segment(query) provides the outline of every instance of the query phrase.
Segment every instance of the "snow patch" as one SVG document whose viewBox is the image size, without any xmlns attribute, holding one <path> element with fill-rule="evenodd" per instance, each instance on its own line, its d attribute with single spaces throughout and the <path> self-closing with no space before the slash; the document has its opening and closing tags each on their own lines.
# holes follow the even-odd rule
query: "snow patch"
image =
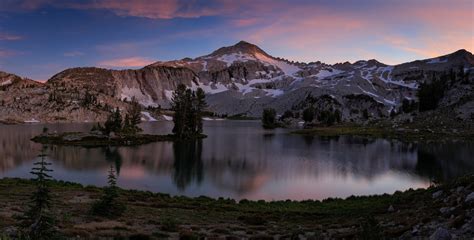
<svg viewBox="0 0 474 240">
<path fill-rule="evenodd" d="M 203 117 L 202 119 L 206 121 L 219 121 L 224 120 L 226 119 L 220 118 L 215 118 Z"/>
<path fill-rule="evenodd" d="M 203 66 L 202 71 L 208 71 L 207 65 L 207 61 L 203 61 L 201 62 Z"/>
<path fill-rule="evenodd" d="M 142 118 L 143 121 L 157 121 L 157 119 L 156 119 L 153 117 L 152 117 L 150 113 L 145 111 L 143 111 L 140 113 L 146 117 L 147 118 Z"/>
<path fill-rule="evenodd" d="M 284 94 L 284 91 L 279 89 L 263 89 L 263 91 L 265 91 L 267 96 L 270 96 L 275 98 L 276 97 L 280 96 Z"/>
<path fill-rule="evenodd" d="M 165 96 L 167 99 L 171 101 L 173 97 L 173 91 L 169 90 L 164 90 Z"/>
<path fill-rule="evenodd" d="M 35 119 L 35 118 L 30 119 L 32 120 L 25 120 L 24 123 L 39 123 L 40 121 Z"/>
<path fill-rule="evenodd" d="M 237 61 L 244 62 L 251 60 L 255 60 L 256 59 L 247 54 L 243 54 L 240 52 L 238 53 L 226 54 L 219 57 L 217 60 L 221 61 L 226 63 L 228 67 L 232 65 L 233 63 Z"/>
<path fill-rule="evenodd" d="M 172 121 L 173 119 L 173 117 L 166 115 L 162 115 L 165 120 L 168 121 Z"/>
<path fill-rule="evenodd" d="M 12 84 L 12 80 L 10 79 L 8 80 L 1 83 L 0 82 L 0 86 L 3 86 Z"/>
<path fill-rule="evenodd" d="M 206 93 L 210 94 L 214 94 L 222 92 L 229 90 L 226 86 L 219 82 L 216 84 L 210 85 L 206 85 L 202 84 L 199 86 L 194 86 L 196 87 L 200 87 Z"/>
<path fill-rule="evenodd" d="M 133 87 L 131 88 L 127 87 L 123 87 L 121 91 L 121 100 L 125 100 L 130 101 L 134 98 L 142 105 L 146 107 L 151 106 L 157 106 L 157 105 L 152 99 L 149 95 L 145 95 L 140 89 Z"/>
<path fill-rule="evenodd" d="M 335 69 L 331 69 L 333 70 L 331 71 L 324 69 L 325 70 L 320 70 L 316 75 L 310 75 L 319 78 L 317 79 L 322 79 L 335 75 L 345 72 L 340 70 Z"/>
<path fill-rule="evenodd" d="M 280 69 L 287 75 L 292 76 L 299 71 L 301 71 L 301 69 L 297 66 L 290 64 L 286 62 L 277 60 L 266 56 L 260 53 L 256 53 L 255 56 L 257 59 L 267 63 L 268 64 L 276 66 Z"/>
<path fill-rule="evenodd" d="M 438 57 L 439 58 L 435 58 L 431 59 L 427 62 L 425 63 L 430 64 L 445 63 L 449 60 L 446 58 L 442 60 Z"/>
</svg>

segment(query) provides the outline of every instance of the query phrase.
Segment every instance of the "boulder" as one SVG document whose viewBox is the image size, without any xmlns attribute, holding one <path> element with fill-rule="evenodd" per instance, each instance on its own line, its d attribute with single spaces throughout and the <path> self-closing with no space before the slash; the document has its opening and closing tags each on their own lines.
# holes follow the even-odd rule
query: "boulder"
<svg viewBox="0 0 474 240">
<path fill-rule="evenodd" d="M 432 197 L 435 198 L 439 198 L 443 193 L 443 191 L 441 190 L 438 191 L 432 194 Z"/>
<path fill-rule="evenodd" d="M 388 209 L 388 212 L 394 212 L 395 210 L 393 206 L 391 204 Z"/>
<path fill-rule="evenodd" d="M 430 237 L 429 239 L 432 240 L 448 240 L 452 239 L 451 234 L 450 235 L 449 231 L 442 227 L 439 227 Z"/>
<path fill-rule="evenodd" d="M 474 192 L 472 192 L 468 195 L 467 196 L 465 200 L 465 202 L 469 202 L 474 201 Z"/>
</svg>

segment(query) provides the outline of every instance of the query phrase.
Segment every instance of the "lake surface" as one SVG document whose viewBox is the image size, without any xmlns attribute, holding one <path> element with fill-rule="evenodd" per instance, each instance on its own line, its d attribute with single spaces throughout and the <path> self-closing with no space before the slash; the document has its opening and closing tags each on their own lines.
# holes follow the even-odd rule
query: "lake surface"
<svg viewBox="0 0 474 240">
<path fill-rule="evenodd" d="M 118 147 L 88 148 L 64 146 L 49 146 L 47 151 L 54 170 L 52 174 L 55 178 L 90 185 L 105 186 L 107 173 L 111 165 L 118 170 L 118 185 L 124 188 L 146 190 L 174 195 L 222 197 L 235 199 L 296 200 L 388 193 L 411 188 L 428 187 L 432 182 L 447 180 L 474 171 L 474 144 L 465 142 L 426 144 L 404 143 L 395 140 L 371 139 L 344 136 L 327 138 L 302 136 L 289 134 L 288 130 L 280 129 L 273 131 L 262 130 L 258 121 L 205 121 L 205 132 L 208 136 L 205 140 L 189 143 L 160 142 L 134 147 Z M 14 177 L 31 178 L 30 170 L 42 145 L 31 142 L 30 138 L 40 133 L 45 125 L 52 131 L 88 131 L 93 124 L 0 125 L 0 177 Z M 150 122 L 141 124 L 146 133 L 171 133 L 172 122 Z"/>
</svg>

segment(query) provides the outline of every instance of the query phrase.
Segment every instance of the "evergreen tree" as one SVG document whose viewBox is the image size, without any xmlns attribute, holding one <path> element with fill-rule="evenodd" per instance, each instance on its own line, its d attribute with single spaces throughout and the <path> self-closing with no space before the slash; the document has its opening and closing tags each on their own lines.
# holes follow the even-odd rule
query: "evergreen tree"
<svg viewBox="0 0 474 240">
<path fill-rule="evenodd" d="M 173 119 L 174 125 L 173 132 L 178 139 L 188 139 L 193 138 L 197 136 L 202 133 L 202 114 L 206 106 L 205 98 L 205 94 L 203 90 L 199 88 L 195 92 L 190 89 L 186 89 L 186 85 L 180 84 L 174 92 L 172 102 L 172 108 L 175 113 Z"/>
<path fill-rule="evenodd" d="M 309 123 L 313 121 L 314 119 L 315 111 L 313 107 L 309 107 L 305 109 L 304 108 L 303 115 L 303 120 L 307 123 Z"/>
<path fill-rule="evenodd" d="M 35 239 L 39 240 L 44 239 L 53 239 L 57 237 L 57 233 L 55 227 L 55 220 L 53 215 L 51 212 L 51 201 L 50 190 L 47 181 L 53 178 L 48 173 L 53 171 L 47 167 L 52 164 L 46 161 L 46 146 L 43 146 L 41 152 L 38 156 L 40 160 L 35 162 L 31 172 L 35 177 L 36 190 L 32 193 L 29 209 L 25 214 L 23 225 L 27 227 L 27 234 L 30 239 Z"/>
<path fill-rule="evenodd" d="M 118 192 L 118 188 L 116 185 L 117 178 L 116 180 L 115 172 L 113 166 L 110 166 L 108 177 L 108 186 L 103 188 L 104 190 L 102 197 L 98 201 L 93 204 L 92 209 L 92 214 L 107 217 L 117 217 L 121 215 L 125 210 L 125 206 L 117 200 L 118 196 L 119 196 Z"/>
<path fill-rule="evenodd" d="M 205 92 L 200 88 L 198 88 L 196 92 L 196 115 L 197 127 L 196 132 L 197 134 L 201 134 L 203 133 L 203 129 L 202 112 L 207 108 L 207 104 L 205 100 Z"/>
<path fill-rule="evenodd" d="M 123 127 L 122 124 L 122 119 L 120 111 L 118 107 L 117 107 L 115 111 L 114 111 L 108 116 L 107 120 L 104 124 L 104 131 L 107 135 L 108 134 L 112 132 L 116 133 L 120 133 L 121 132 Z"/>
<path fill-rule="evenodd" d="M 123 128 L 124 132 L 132 134 L 137 134 L 135 133 L 139 132 L 143 130 L 138 126 L 141 122 L 141 107 L 134 97 L 133 96 L 131 103 L 130 107 L 129 107 L 123 123 Z"/>
<path fill-rule="evenodd" d="M 262 119 L 262 124 L 263 128 L 268 129 L 273 129 L 277 127 L 276 118 L 276 110 L 272 108 L 267 108 L 263 110 Z"/>
<path fill-rule="evenodd" d="M 113 131 L 117 133 L 121 131 L 122 127 L 122 119 L 120 111 L 121 110 L 117 107 L 114 113 L 113 114 Z"/>
<path fill-rule="evenodd" d="M 195 99 L 195 94 L 191 89 L 187 89 L 185 93 L 185 123 L 183 135 L 183 137 L 187 139 L 192 137 L 195 133 L 196 125 L 196 110 L 194 101 Z"/>
<path fill-rule="evenodd" d="M 141 122 L 141 109 L 140 105 L 135 98 L 132 98 L 131 106 L 128 111 L 128 115 L 130 116 L 130 124 L 135 128 L 138 130 L 139 128 L 138 126 Z"/>
<path fill-rule="evenodd" d="M 173 123 L 174 121 L 174 126 L 172 132 L 179 138 L 183 138 L 185 125 L 186 108 L 185 103 L 185 98 L 186 86 L 183 84 L 181 84 L 177 86 L 177 88 L 173 93 L 172 104 L 172 108 L 174 112 Z"/>
</svg>

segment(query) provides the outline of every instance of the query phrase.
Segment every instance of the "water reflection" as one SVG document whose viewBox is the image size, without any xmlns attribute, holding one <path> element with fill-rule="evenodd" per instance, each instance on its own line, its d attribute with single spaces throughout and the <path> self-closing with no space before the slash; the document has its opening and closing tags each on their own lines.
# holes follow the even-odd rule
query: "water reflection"
<svg viewBox="0 0 474 240">
<path fill-rule="evenodd" d="M 192 182 L 196 182 L 199 186 L 203 178 L 202 148 L 202 139 L 197 141 L 193 141 L 179 142 L 173 143 L 174 160 L 173 167 L 173 178 L 176 185 L 178 189 L 183 190 Z"/>
<path fill-rule="evenodd" d="M 126 188 L 133 188 L 193 196 L 201 195 L 256 199 L 303 199 L 310 198 L 341 197 L 357 194 L 391 193 L 395 190 L 428 186 L 433 181 L 441 181 L 474 171 L 474 149 L 471 143 L 419 144 L 385 140 L 354 137 L 318 137 L 291 135 L 280 129 L 273 132 L 262 130 L 258 122 L 215 121 L 205 123 L 205 130 L 209 137 L 199 141 L 172 143 L 166 142 L 156 143 L 135 147 L 118 147 L 90 148 L 59 146 L 50 146 L 47 153 L 53 161 L 57 178 L 89 184 L 102 185 L 106 170 L 113 165 L 120 176 L 119 185 Z M 42 125 L 29 125 L 25 126 L 0 126 L 0 177 L 7 176 L 29 177 L 25 166 L 29 166 L 40 146 L 28 140 L 33 136 L 41 132 Z M 52 131 L 84 131 L 90 129 L 90 124 L 57 124 L 47 126 Z M 149 133 L 162 133 L 169 132 L 171 127 L 170 123 L 147 123 L 142 127 Z"/>
</svg>

